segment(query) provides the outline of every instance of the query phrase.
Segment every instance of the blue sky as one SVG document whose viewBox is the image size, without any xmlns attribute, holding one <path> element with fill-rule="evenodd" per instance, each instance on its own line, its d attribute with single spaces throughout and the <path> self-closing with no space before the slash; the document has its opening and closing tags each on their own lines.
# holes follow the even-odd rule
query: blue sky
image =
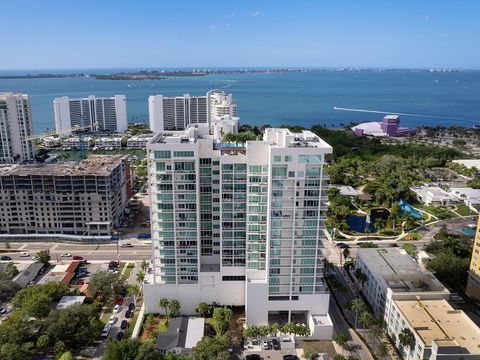
<svg viewBox="0 0 480 360">
<path fill-rule="evenodd" d="M 269 0 L 243 1 L 143 0 L 132 1 L 112 0 L 24 0 L 20 1 L 0 0 L 1 24 L 0 69 L 106 68 L 121 67 L 312 66 L 405 67 L 463 67 L 480 68 L 480 1 L 476 0 L 334 0 Z"/>
</svg>

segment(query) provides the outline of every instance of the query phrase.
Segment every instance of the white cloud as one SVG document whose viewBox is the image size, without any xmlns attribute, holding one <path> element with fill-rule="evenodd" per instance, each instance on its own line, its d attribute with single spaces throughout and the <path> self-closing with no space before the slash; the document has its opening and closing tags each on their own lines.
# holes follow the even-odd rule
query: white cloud
<svg viewBox="0 0 480 360">
<path fill-rule="evenodd" d="M 218 30 L 218 26 L 216 25 L 208 25 L 208 30 L 211 32 L 216 32 Z"/>
<path fill-rule="evenodd" d="M 425 15 L 424 19 L 425 21 L 429 21 L 430 19 L 430 15 L 426 14 L 428 15 Z"/>
<path fill-rule="evenodd" d="M 258 10 L 251 12 L 248 14 L 252 17 L 256 17 L 260 15 L 260 11 Z"/>
</svg>

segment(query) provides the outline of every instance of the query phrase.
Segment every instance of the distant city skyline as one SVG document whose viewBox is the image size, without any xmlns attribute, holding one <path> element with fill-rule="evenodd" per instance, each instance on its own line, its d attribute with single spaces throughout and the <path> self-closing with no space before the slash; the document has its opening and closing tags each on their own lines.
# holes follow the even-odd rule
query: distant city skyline
<svg viewBox="0 0 480 360">
<path fill-rule="evenodd" d="M 102 2 L 53 0 L 48 2 L 24 1 L 21 9 L 16 2 L 0 0 L 2 11 L 2 46 L 7 56 L 0 57 L 0 70 L 119 68 L 151 68 L 268 67 L 351 67 L 376 68 L 480 68 L 480 49 L 476 44 L 476 36 L 480 31 L 477 15 L 480 11 L 480 3 L 473 0 L 456 2 L 427 0 L 420 2 L 412 1 L 393 3 L 377 0 L 362 1 L 345 0 L 333 3 L 304 1 L 290 2 L 277 2 L 272 0 L 235 2 L 213 1 L 206 3 L 187 0 L 180 2 L 168 2 L 144 1 L 140 2 L 107 0 Z"/>
</svg>

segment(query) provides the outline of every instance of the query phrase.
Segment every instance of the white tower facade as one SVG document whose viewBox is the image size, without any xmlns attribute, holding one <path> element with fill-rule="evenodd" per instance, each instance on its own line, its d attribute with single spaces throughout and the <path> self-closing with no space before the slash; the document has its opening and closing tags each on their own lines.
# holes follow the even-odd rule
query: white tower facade
<svg viewBox="0 0 480 360">
<path fill-rule="evenodd" d="M 28 95 L 16 93 L 7 92 L 5 93 L 0 93 L 0 163 L 10 163 L 19 162 L 27 160 L 33 160 L 36 152 L 35 144 L 35 140 L 29 138 L 33 133 L 32 115 Z"/>
<path fill-rule="evenodd" d="M 128 127 L 125 95 L 116 95 L 112 97 L 99 97 L 91 96 L 84 98 L 71 98 L 67 97 L 55 98 L 53 102 L 55 119 L 56 131 L 59 134 L 69 134 L 71 129 L 75 127 L 86 127 L 90 126 L 93 131 L 120 133 L 125 132 Z"/>
<path fill-rule="evenodd" d="M 186 131 L 157 134 L 147 146 L 151 210 L 153 264 L 154 270 L 144 287 L 147 312 L 159 312 L 158 301 L 161 296 L 175 298 L 180 301 L 183 313 L 193 314 L 199 302 L 246 306 L 247 322 L 253 324 L 294 321 L 312 324 L 319 316 L 328 319 L 329 296 L 323 277 L 322 247 L 324 222 L 326 218 L 326 184 L 324 180 L 325 155 L 332 153 L 332 148 L 312 132 L 292 133 L 287 129 L 266 129 L 262 141 L 250 141 L 245 144 L 222 143 L 220 138 L 210 135 L 209 125 L 189 126 Z M 330 337 L 331 323 L 321 337 Z"/>
</svg>

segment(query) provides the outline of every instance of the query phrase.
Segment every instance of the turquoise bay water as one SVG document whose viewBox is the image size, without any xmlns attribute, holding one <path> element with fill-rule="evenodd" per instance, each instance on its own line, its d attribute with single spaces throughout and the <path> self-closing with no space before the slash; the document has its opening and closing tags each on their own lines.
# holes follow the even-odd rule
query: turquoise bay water
<svg viewBox="0 0 480 360">
<path fill-rule="evenodd" d="M 406 71 L 365 71 L 361 72 L 324 72 L 211 75 L 200 77 L 183 77 L 170 80 L 134 81 L 97 80 L 89 78 L 34 79 L 0 80 L 0 91 L 24 92 L 30 95 L 35 132 L 54 128 L 52 99 L 60 96 L 81 97 L 89 95 L 106 96 L 117 94 L 125 94 L 127 98 L 127 111 L 130 122 L 148 122 L 147 96 L 155 94 L 172 95 L 192 94 L 200 95 L 213 88 L 220 88 L 232 93 L 238 103 L 241 122 L 256 125 L 269 124 L 276 126 L 286 123 L 307 126 L 318 124 L 333 128 L 343 123 L 380 120 L 384 115 L 370 113 L 337 111 L 334 107 L 350 108 L 427 115 L 422 117 L 401 115 L 401 124 L 405 126 L 435 125 L 457 125 L 469 127 L 480 122 L 480 72 L 464 72 L 438 73 Z"/>
</svg>

